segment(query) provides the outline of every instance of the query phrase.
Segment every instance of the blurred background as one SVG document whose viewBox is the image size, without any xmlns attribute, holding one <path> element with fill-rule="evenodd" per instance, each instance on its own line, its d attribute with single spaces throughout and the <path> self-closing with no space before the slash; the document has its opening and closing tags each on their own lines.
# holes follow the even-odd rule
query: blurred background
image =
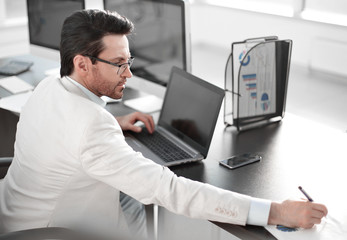
<svg viewBox="0 0 347 240">
<path fill-rule="evenodd" d="M 286 111 L 303 116 L 330 126 L 339 130 L 346 131 L 347 127 L 347 70 L 346 66 L 347 60 L 347 1 L 341 0 L 190 0 L 190 17 L 192 52 L 192 73 L 222 87 L 224 86 L 224 72 L 225 64 L 231 49 L 231 43 L 244 40 L 250 38 L 275 35 L 282 39 L 293 39 L 293 45 Z M 15 56 L 29 53 L 29 43 L 26 7 L 26 0 L 0 0 L 0 57 Z"/>
</svg>

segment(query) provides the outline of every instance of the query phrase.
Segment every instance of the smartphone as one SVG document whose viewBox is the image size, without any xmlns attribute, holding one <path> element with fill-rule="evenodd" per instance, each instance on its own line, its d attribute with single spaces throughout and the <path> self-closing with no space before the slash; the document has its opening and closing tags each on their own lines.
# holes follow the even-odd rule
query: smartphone
<svg viewBox="0 0 347 240">
<path fill-rule="evenodd" d="M 252 153 L 243 153 L 245 154 L 236 155 L 226 159 L 219 161 L 219 162 L 221 165 L 230 169 L 233 169 L 250 164 L 256 162 L 260 161 L 262 158 L 260 155 Z"/>
</svg>

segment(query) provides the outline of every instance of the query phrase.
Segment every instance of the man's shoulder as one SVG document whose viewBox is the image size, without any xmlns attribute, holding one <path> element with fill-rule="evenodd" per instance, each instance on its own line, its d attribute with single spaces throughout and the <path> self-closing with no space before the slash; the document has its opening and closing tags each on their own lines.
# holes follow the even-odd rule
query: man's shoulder
<svg viewBox="0 0 347 240">
<path fill-rule="evenodd" d="M 54 112 L 60 116 L 69 116 L 70 119 L 79 120 L 80 123 L 84 122 L 95 121 L 94 118 L 98 118 L 102 121 L 113 121 L 114 117 L 106 110 L 101 106 L 95 103 L 88 98 L 83 96 L 77 92 L 68 88 L 64 85 L 62 81 L 64 79 L 54 76 L 56 77 L 48 77 L 42 80 L 35 90 L 32 96 L 32 103 L 29 104 L 31 107 L 45 109 L 45 113 L 50 113 Z M 72 84 L 70 87 L 77 87 Z"/>
<path fill-rule="evenodd" d="M 70 91 L 64 86 L 61 78 L 57 76 L 51 76 L 42 80 L 35 89 L 33 94 L 30 99 L 32 103 L 29 105 L 33 105 L 36 107 L 43 105 L 49 105 L 53 111 L 64 110 L 70 114 L 83 114 L 84 111 L 86 115 L 91 114 L 91 112 L 101 112 L 105 111 L 104 109 L 91 101 L 87 98 L 75 93 L 76 92 Z"/>
<path fill-rule="evenodd" d="M 34 94 L 35 95 L 40 98 L 53 101 L 51 102 L 59 105 L 64 103 L 66 107 L 73 106 L 81 106 L 75 110 L 80 108 L 85 105 L 88 105 L 89 107 L 93 106 L 92 102 L 87 98 L 82 96 L 84 94 L 77 94 L 76 91 L 72 90 L 64 84 L 64 79 L 57 76 L 51 76 L 42 80 L 39 84 L 35 89 Z M 77 88 L 73 84 L 69 85 L 75 88 Z"/>
</svg>

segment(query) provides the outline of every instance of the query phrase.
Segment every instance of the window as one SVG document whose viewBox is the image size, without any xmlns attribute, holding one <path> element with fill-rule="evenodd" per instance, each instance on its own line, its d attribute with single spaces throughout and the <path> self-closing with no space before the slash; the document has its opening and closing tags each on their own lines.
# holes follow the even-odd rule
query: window
<svg viewBox="0 0 347 240">
<path fill-rule="evenodd" d="M 0 0 L 0 21 L 6 21 L 21 18 L 26 18 L 27 13 L 26 12 L 26 0 Z"/>
<path fill-rule="evenodd" d="M 306 0 L 305 3 L 305 9 L 315 10 L 317 11 L 333 13 L 341 14 L 346 15 L 347 13 L 347 1 L 345 0 Z"/>
<path fill-rule="evenodd" d="M 347 0 L 194 0 L 193 2 L 233 8 L 275 15 L 300 18 L 313 21 L 328 23 L 339 25 L 347 26 Z"/>
<path fill-rule="evenodd" d="M 293 14 L 293 10 L 291 4 L 292 0 L 203 0 L 205 3 L 213 5 L 222 6 L 246 10 L 271 14 L 278 15 L 288 16 L 292 16 Z"/>
<path fill-rule="evenodd" d="M 347 26 L 347 0 L 305 0 L 305 7 L 302 13 L 302 18 L 304 19 L 321 22 L 334 24 L 338 25 Z"/>
<path fill-rule="evenodd" d="M 6 13 L 6 17 L 9 18 L 19 18 L 26 17 L 26 0 L 5 0 Z"/>
</svg>

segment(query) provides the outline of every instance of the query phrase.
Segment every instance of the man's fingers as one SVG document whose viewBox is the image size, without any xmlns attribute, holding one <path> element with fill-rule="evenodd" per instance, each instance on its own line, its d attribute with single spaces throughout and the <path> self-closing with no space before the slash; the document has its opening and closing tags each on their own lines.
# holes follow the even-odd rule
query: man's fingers
<svg viewBox="0 0 347 240">
<path fill-rule="evenodd" d="M 320 219 L 324 217 L 325 216 L 327 215 L 322 211 L 317 210 L 313 209 L 312 213 L 312 217 L 315 218 L 319 218 Z"/>
<path fill-rule="evenodd" d="M 321 223 L 321 219 L 327 214 L 327 209 L 324 205 L 315 203 L 309 203 L 310 205 L 310 209 L 307 209 L 307 213 L 304 222 L 302 222 L 301 227 L 306 228 L 312 228 L 315 224 L 319 224 Z"/>
<path fill-rule="evenodd" d="M 137 133 L 141 132 L 142 128 L 138 126 L 132 125 L 129 127 L 129 131 L 130 130 L 134 132 L 138 132 Z"/>
<path fill-rule="evenodd" d="M 142 121 L 145 125 L 147 129 L 150 133 L 153 133 L 154 129 L 155 128 L 153 119 L 151 115 L 139 113 L 137 115 L 137 120 Z"/>
<path fill-rule="evenodd" d="M 322 212 L 323 216 L 326 216 L 328 213 L 328 211 L 325 205 L 316 203 L 315 204 L 314 202 L 312 206 L 313 210 L 317 211 Z"/>
</svg>

